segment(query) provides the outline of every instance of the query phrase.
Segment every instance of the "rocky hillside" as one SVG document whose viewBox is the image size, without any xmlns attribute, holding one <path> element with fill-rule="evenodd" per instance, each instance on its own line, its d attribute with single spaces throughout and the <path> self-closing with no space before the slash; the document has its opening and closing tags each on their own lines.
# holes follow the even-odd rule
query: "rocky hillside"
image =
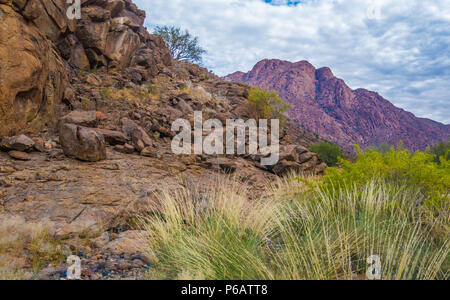
<svg viewBox="0 0 450 300">
<path fill-rule="evenodd" d="M 54 124 L 57 119 L 57 105 L 63 100 L 72 101 L 73 91 L 69 86 L 74 81 L 72 70 L 88 71 L 92 69 L 114 72 L 121 71 L 136 82 L 146 80 L 155 75 L 165 66 L 171 65 L 171 58 L 160 37 L 149 34 L 143 26 L 145 12 L 140 10 L 129 0 L 107 1 L 83 1 L 82 20 L 69 20 L 66 15 L 68 5 L 66 1 L 52 0 L 18 1 L 0 0 L 0 17 L 3 27 L 0 31 L 0 124 L 0 135 L 10 135 L 22 130 L 39 129 L 46 125 Z"/>
<path fill-rule="evenodd" d="M 362 89 L 353 90 L 348 87 L 343 80 L 335 77 L 329 68 L 317 69 L 309 63 L 305 61 L 294 63 L 278 60 L 262 60 L 248 73 L 239 72 L 226 76 L 225 79 L 235 82 L 241 82 L 277 91 L 283 99 L 293 105 L 288 115 L 302 127 L 313 133 L 317 134 L 324 139 L 337 143 L 347 151 L 351 151 L 353 144 L 358 144 L 364 147 L 386 143 L 396 145 L 401 141 L 412 150 L 423 150 L 442 141 L 447 141 L 450 136 L 450 125 L 445 125 L 426 119 L 417 118 L 412 114 L 396 107 L 377 93 Z"/>
<path fill-rule="evenodd" d="M 171 123 L 179 117 L 193 121 L 193 110 L 203 111 L 204 118 L 231 119 L 248 118 L 247 104 L 248 86 L 244 84 L 231 84 L 195 65 L 173 61 L 162 39 L 149 33 L 143 26 L 145 14 L 129 0 L 83 0 L 82 20 L 67 20 L 65 1 L 53 0 L 0 0 L 0 168 L 0 227 L 16 218 L 23 220 L 12 227 L 46 222 L 53 238 L 64 243 L 66 254 L 77 253 L 83 257 L 83 263 L 92 266 L 83 277 L 93 279 L 104 276 L 105 268 L 125 271 L 131 268 L 142 270 L 146 262 L 133 245 L 136 237 L 131 220 L 155 206 L 155 195 L 166 190 L 174 191 L 184 185 L 205 186 L 221 173 L 231 174 L 250 187 L 255 196 L 279 175 L 294 171 L 318 174 L 327 166 L 305 148 L 316 139 L 289 120 L 281 131 L 281 158 L 277 166 L 265 167 L 260 164 L 261 155 L 232 156 L 174 155 L 170 147 L 175 132 L 171 131 Z M 25 248 L 16 268 L 31 269 L 34 259 Z M 56 267 L 48 267 L 44 261 L 40 278 L 53 278 L 62 272 Z"/>
</svg>

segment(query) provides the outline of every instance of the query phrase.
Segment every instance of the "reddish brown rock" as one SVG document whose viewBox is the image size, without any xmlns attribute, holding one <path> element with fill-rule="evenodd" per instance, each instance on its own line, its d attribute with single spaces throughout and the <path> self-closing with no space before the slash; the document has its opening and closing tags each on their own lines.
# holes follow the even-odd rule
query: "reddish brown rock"
<svg viewBox="0 0 450 300">
<path fill-rule="evenodd" d="M 28 161 L 32 159 L 31 155 L 27 153 L 19 151 L 13 151 L 15 150 L 8 152 L 9 156 L 12 158 L 17 160 Z"/>
<path fill-rule="evenodd" d="M 96 111 L 81 111 L 75 110 L 77 111 L 73 111 L 65 116 L 60 120 L 60 125 L 62 125 L 67 123 L 88 127 L 96 127 L 98 124 L 99 119 L 98 119 Z"/>
<path fill-rule="evenodd" d="M 35 144 L 35 143 L 32 139 L 25 135 L 21 135 L 12 137 L 8 138 L 5 138 L 0 144 L 0 150 L 8 151 L 10 150 L 14 150 L 24 152 L 28 152 L 32 151 Z"/>
<path fill-rule="evenodd" d="M 116 145 L 114 148 L 114 150 L 120 153 L 128 154 L 132 154 L 136 151 L 135 150 L 134 146 L 127 144 L 123 144 L 125 145 Z"/>
<path fill-rule="evenodd" d="M 117 145 L 124 145 L 126 142 L 127 144 L 128 139 L 122 132 L 118 131 L 109 130 L 105 129 L 96 129 L 96 131 L 100 133 L 104 136 L 107 143 L 114 146 Z"/>
<path fill-rule="evenodd" d="M 95 162 L 106 159 L 106 153 L 105 140 L 102 134 L 93 129 L 80 126 L 73 124 L 65 124 L 60 127 L 59 137 L 61 145 L 66 156 L 76 158 L 83 161 Z"/>
<path fill-rule="evenodd" d="M 122 124 L 123 132 L 130 138 L 134 146 L 138 152 L 140 152 L 145 148 L 151 146 L 152 146 L 152 141 L 145 130 L 130 119 L 124 118 L 121 120 Z"/>
</svg>

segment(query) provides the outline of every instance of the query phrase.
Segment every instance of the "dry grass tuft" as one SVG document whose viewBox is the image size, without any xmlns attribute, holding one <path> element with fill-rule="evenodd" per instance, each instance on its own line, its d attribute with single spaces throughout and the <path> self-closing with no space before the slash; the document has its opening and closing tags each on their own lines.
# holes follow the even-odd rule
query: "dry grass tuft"
<svg viewBox="0 0 450 300">
<path fill-rule="evenodd" d="M 21 217 L 6 217 L 0 220 L 0 279 L 6 280 L 23 279 L 30 279 L 40 271 L 40 269 L 52 262 L 60 262 L 64 259 L 61 249 L 61 245 L 52 239 L 50 232 L 50 226 L 44 222 L 27 222 Z"/>
</svg>

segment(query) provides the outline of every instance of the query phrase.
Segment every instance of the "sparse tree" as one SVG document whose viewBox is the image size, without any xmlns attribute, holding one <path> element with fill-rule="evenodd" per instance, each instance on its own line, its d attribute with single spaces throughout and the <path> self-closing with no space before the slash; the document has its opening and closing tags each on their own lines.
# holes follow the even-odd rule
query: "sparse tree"
<svg viewBox="0 0 450 300">
<path fill-rule="evenodd" d="M 154 33 L 159 35 L 163 38 L 167 45 L 170 51 L 173 58 L 177 60 L 184 61 L 188 61 L 192 63 L 202 63 L 202 55 L 206 53 L 206 51 L 200 47 L 199 43 L 198 38 L 193 36 L 186 30 L 183 32 L 180 28 L 173 26 L 156 26 Z"/>
<path fill-rule="evenodd" d="M 280 124 L 284 124 L 286 117 L 284 113 L 290 108 L 290 105 L 284 102 L 275 91 L 270 91 L 267 89 L 262 90 L 256 87 L 249 90 L 248 100 L 249 110 L 252 117 L 256 119 L 280 119 Z"/>
</svg>

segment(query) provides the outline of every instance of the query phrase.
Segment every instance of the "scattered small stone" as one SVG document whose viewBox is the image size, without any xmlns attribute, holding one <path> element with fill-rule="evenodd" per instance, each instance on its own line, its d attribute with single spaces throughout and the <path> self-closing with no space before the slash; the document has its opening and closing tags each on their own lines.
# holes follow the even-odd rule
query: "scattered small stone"
<svg viewBox="0 0 450 300">
<path fill-rule="evenodd" d="M 145 266 L 145 263 L 139 259 L 136 259 L 132 261 L 132 267 L 135 268 L 140 268 Z"/>
<path fill-rule="evenodd" d="M 36 138 L 32 140 L 36 143 L 34 145 L 34 149 L 39 152 L 45 152 L 45 145 L 44 141 L 40 138 Z"/>
<path fill-rule="evenodd" d="M 50 150 L 56 146 L 56 143 L 53 142 L 49 140 L 50 141 L 48 141 L 44 143 L 44 147 L 46 150 Z"/>
<path fill-rule="evenodd" d="M 151 265 L 157 263 L 156 255 L 155 257 L 149 257 L 145 255 L 138 253 L 140 254 L 136 254 L 131 257 L 131 260 L 141 260 L 144 264 Z"/>
<path fill-rule="evenodd" d="M 57 271 L 54 267 L 50 266 L 41 271 L 38 276 L 38 280 L 47 281 L 47 280 L 51 280 L 53 276 L 57 273 Z"/>
<path fill-rule="evenodd" d="M 13 167 L 7 166 L 0 166 L 0 173 L 4 173 L 9 174 L 14 173 L 16 171 Z"/>
<path fill-rule="evenodd" d="M 10 157 L 18 160 L 27 161 L 31 160 L 33 158 L 27 153 L 19 151 L 14 151 L 15 150 L 8 152 L 8 153 Z"/>
<path fill-rule="evenodd" d="M 104 164 L 99 167 L 103 169 L 106 170 L 116 171 L 120 170 L 120 166 L 116 163 L 113 163 L 109 164 Z"/>
<path fill-rule="evenodd" d="M 97 111 L 96 114 L 96 116 L 99 121 L 103 121 L 108 119 L 108 116 L 105 114 L 99 111 Z"/>
<path fill-rule="evenodd" d="M 107 143 L 113 146 L 118 145 L 123 145 L 128 142 L 127 141 L 128 139 L 127 138 L 122 132 L 118 131 L 109 130 L 103 129 L 96 129 L 96 131 L 100 133 L 104 136 Z"/>
<path fill-rule="evenodd" d="M 139 153 L 140 152 L 145 148 L 149 146 L 152 146 L 152 140 L 144 129 L 131 120 L 126 118 L 121 119 L 122 125 L 122 129 L 125 134 L 131 139 L 133 145 L 136 149 Z"/>
<path fill-rule="evenodd" d="M 31 195 L 29 195 L 25 197 L 24 201 L 27 202 L 31 202 L 35 200 L 35 197 Z"/>
<path fill-rule="evenodd" d="M 115 151 L 120 153 L 129 154 L 133 154 L 135 150 L 134 146 L 127 144 L 123 145 L 116 145 L 114 148 Z"/>
<path fill-rule="evenodd" d="M 156 157 L 156 152 L 154 148 L 150 147 L 148 147 L 144 148 L 141 152 L 141 155 L 147 157 Z"/>
</svg>

